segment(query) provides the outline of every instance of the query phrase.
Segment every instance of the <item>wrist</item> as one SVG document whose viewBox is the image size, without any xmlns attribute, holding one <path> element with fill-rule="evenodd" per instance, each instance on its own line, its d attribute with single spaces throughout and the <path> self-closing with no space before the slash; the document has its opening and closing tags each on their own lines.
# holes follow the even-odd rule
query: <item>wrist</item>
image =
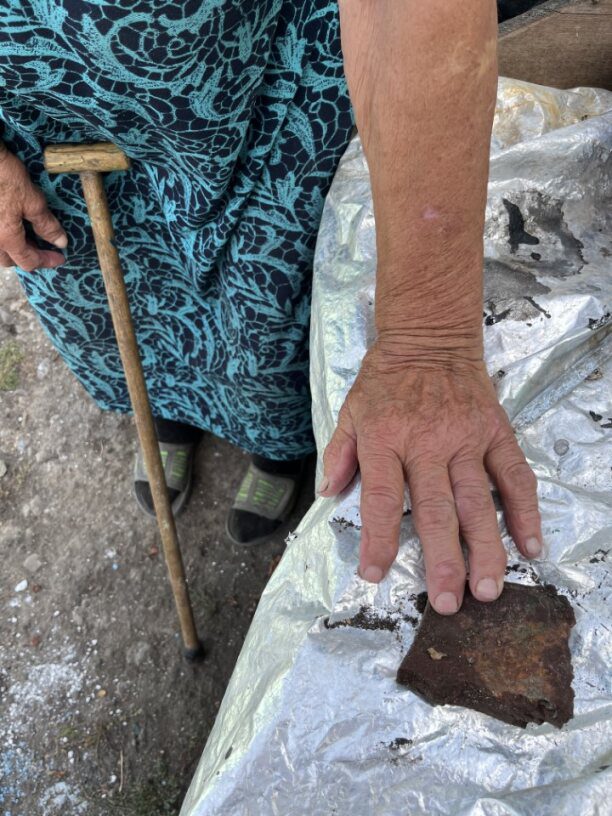
<svg viewBox="0 0 612 816">
<path fill-rule="evenodd" d="M 379 353 L 390 365 L 406 365 L 427 367 L 436 366 L 453 368 L 463 365 L 482 365 L 484 357 L 484 351 L 481 325 L 477 330 L 427 328 L 417 329 L 413 327 L 411 331 L 404 330 L 384 329 L 378 331 L 375 343 Z"/>
</svg>

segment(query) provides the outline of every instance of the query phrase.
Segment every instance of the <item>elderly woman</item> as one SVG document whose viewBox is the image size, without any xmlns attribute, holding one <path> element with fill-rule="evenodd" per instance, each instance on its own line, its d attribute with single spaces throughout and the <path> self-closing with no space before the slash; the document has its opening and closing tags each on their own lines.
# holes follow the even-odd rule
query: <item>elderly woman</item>
<svg viewBox="0 0 612 816">
<path fill-rule="evenodd" d="M 365 580 L 380 581 L 396 555 L 405 480 L 411 492 L 414 520 L 424 548 L 430 596 L 437 610 L 451 615 L 461 603 L 466 574 L 458 533 L 469 546 L 471 589 L 480 600 L 493 600 L 502 589 L 505 560 L 486 472 L 497 482 L 514 539 L 525 555 L 537 555 L 542 545 L 534 480 L 488 379 L 482 357 L 482 235 L 489 139 L 496 84 L 496 14 L 493 0 L 451 4 L 441 0 L 340 0 L 340 13 L 334 0 L 178 0 L 4 0 L 0 8 L 0 109 L 5 147 L 0 155 L 0 264 L 15 265 L 29 299 L 59 352 L 101 408 L 127 412 L 129 403 L 78 180 L 69 176 L 47 177 L 40 160 L 48 143 L 112 140 L 134 160 L 131 173 L 107 176 L 106 184 L 175 510 L 180 509 L 188 493 L 193 450 L 203 430 L 219 435 L 252 452 L 253 458 L 227 521 L 232 540 L 250 544 L 270 535 L 288 515 L 297 492 L 304 458 L 313 450 L 308 383 L 308 330 L 312 259 L 324 198 L 356 118 L 371 170 L 378 240 L 377 336 L 343 408 L 325 459 L 322 495 L 338 494 L 361 469 L 363 521 L 360 570 Z M 146 477 L 138 467 L 135 492 L 143 509 L 152 509 Z"/>
</svg>

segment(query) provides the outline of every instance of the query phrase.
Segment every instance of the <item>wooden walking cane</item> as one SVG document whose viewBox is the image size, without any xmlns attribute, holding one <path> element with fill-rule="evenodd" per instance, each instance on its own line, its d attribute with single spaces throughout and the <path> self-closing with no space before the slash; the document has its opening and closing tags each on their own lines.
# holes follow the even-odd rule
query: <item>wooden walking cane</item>
<svg viewBox="0 0 612 816">
<path fill-rule="evenodd" d="M 130 166 L 129 158 L 115 145 L 108 143 L 50 146 L 44 150 L 45 169 L 50 173 L 79 173 L 90 219 L 115 331 L 151 491 L 165 557 L 181 629 L 185 657 L 191 661 L 203 657 L 204 651 L 197 634 L 188 592 L 175 523 L 167 490 L 162 462 L 122 271 L 101 173 L 128 170 Z"/>
</svg>

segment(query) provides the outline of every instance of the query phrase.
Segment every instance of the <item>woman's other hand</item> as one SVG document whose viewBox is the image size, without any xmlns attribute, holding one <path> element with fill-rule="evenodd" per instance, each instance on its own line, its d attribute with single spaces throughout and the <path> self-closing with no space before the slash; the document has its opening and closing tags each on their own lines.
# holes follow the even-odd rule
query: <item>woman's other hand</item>
<svg viewBox="0 0 612 816">
<path fill-rule="evenodd" d="M 33 184 L 23 163 L 0 142 L 0 266 L 7 267 L 18 266 L 29 273 L 38 268 L 53 268 L 62 264 L 65 259 L 62 253 L 58 251 L 39 249 L 26 235 L 24 220 L 30 222 L 36 235 L 45 241 L 61 249 L 67 246 L 67 235 L 56 218 L 50 211 L 42 191 Z"/>
</svg>

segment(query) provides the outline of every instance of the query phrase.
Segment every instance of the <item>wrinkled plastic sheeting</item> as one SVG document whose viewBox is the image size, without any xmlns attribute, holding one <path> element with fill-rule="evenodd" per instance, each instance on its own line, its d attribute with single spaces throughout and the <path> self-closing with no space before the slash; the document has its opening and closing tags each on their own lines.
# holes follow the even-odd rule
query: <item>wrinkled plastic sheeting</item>
<svg viewBox="0 0 612 816">
<path fill-rule="evenodd" d="M 450 816 L 517 816 L 610 813 L 612 616 L 608 559 L 612 557 L 612 368 L 607 299 L 611 289 L 611 196 L 612 94 L 596 90 L 559 91 L 502 79 L 495 122 L 486 225 L 485 341 L 488 366 L 526 455 L 538 476 L 543 528 L 551 553 L 545 561 L 525 563 L 510 541 L 500 516 L 512 581 L 553 583 L 571 601 L 578 619 L 570 641 L 574 670 L 575 716 L 560 732 L 547 724 L 520 729 L 462 707 L 431 707 L 395 682 L 396 670 L 415 636 L 415 596 L 425 588 L 422 554 L 409 516 L 404 517 L 398 561 L 378 588 L 357 578 L 360 515 L 358 482 L 341 500 L 317 500 L 300 525 L 264 593 L 181 815 L 292 816 L 443 814 Z M 367 168 L 357 136 L 344 156 L 326 203 L 317 249 L 312 320 L 312 379 L 315 430 L 320 453 L 330 438 L 339 409 L 373 335 L 375 256 L 374 224 Z M 364 606 L 382 629 L 332 624 L 353 617 Z M 511 208 L 518 208 L 523 227 L 511 226 Z"/>
</svg>

